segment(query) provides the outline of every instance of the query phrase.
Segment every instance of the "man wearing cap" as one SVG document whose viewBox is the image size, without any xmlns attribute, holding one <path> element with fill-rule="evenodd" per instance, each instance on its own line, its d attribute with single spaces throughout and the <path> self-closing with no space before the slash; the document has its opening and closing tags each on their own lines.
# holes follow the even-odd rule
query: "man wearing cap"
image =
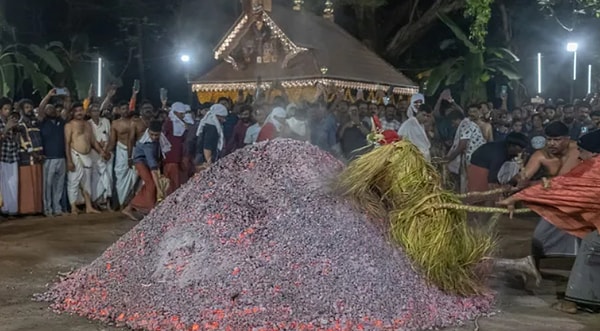
<svg viewBox="0 0 600 331">
<path fill-rule="evenodd" d="M 581 137 L 577 144 L 580 152 L 578 165 L 566 173 L 551 179 L 547 185 L 538 184 L 528 188 L 500 202 L 500 205 L 506 206 L 512 213 L 516 202 L 522 201 L 529 208 L 547 220 L 562 231 L 566 232 L 583 240 L 570 276 L 564 300 L 552 306 L 561 312 L 576 313 L 579 308 L 595 311 L 600 310 L 600 279 L 594 279 L 600 276 L 600 255 L 597 250 L 600 245 L 600 237 L 598 233 L 600 226 L 600 206 L 597 201 L 600 194 L 600 141 L 600 131 L 594 131 Z"/>
</svg>

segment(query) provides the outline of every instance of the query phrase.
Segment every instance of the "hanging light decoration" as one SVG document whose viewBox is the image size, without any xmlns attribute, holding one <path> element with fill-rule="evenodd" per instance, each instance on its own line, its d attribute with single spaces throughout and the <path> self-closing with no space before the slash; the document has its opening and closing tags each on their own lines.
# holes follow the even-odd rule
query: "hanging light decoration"
<svg viewBox="0 0 600 331">
<path fill-rule="evenodd" d="M 304 0 L 294 0 L 294 3 L 293 10 L 297 11 L 301 11 L 302 9 L 303 3 L 304 5 Z"/>
<path fill-rule="evenodd" d="M 325 3 L 325 7 L 323 12 L 323 16 L 324 18 L 333 20 L 334 18 L 334 10 L 333 1 L 331 0 L 326 0 Z"/>
</svg>

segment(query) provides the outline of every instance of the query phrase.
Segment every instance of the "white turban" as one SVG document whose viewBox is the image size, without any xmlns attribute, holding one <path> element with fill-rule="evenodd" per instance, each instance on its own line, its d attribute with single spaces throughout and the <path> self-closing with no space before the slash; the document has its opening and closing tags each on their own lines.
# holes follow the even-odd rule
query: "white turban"
<svg viewBox="0 0 600 331">
<path fill-rule="evenodd" d="M 180 102 L 175 102 L 171 107 L 171 109 L 169 113 L 169 117 L 173 124 L 173 135 L 177 137 L 182 137 L 185 132 L 186 128 L 185 123 L 175 113 L 183 114 L 187 113 L 186 112 L 186 108 L 184 104 Z"/>
<path fill-rule="evenodd" d="M 277 107 L 273 109 L 273 110 L 267 118 L 265 122 L 266 123 L 270 123 L 274 125 L 278 132 L 282 129 L 282 124 L 277 118 L 284 120 L 286 119 L 287 115 L 287 114 L 286 110 L 281 107 Z"/>
<path fill-rule="evenodd" d="M 218 150 L 222 150 L 224 146 L 224 137 L 222 125 L 216 116 L 226 117 L 228 114 L 227 108 L 220 104 L 215 104 L 210 107 L 209 111 L 202 119 L 199 124 L 198 129 L 196 135 L 201 138 L 203 132 L 204 126 L 208 124 L 215 126 L 219 134 Z"/>
<path fill-rule="evenodd" d="M 423 94 L 417 93 L 418 94 L 414 94 L 411 98 L 410 104 L 407 111 L 407 115 L 409 118 L 415 116 L 418 111 L 418 110 L 414 104 L 418 101 L 422 101 L 420 102 L 425 103 L 425 99 Z"/>
</svg>

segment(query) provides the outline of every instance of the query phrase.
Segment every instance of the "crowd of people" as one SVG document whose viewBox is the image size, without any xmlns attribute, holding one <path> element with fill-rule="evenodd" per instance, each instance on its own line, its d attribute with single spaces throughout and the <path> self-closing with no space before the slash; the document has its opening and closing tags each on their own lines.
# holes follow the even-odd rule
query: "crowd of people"
<svg viewBox="0 0 600 331">
<path fill-rule="evenodd" d="M 209 167 L 220 158 L 250 144 L 281 137 L 309 142 L 348 162 L 373 148 L 372 133 L 395 132 L 402 139 L 410 140 L 428 160 L 448 169 L 454 175 L 460 191 L 483 190 L 502 182 L 497 177 L 504 163 L 527 150 L 538 165 L 527 166 L 526 172 L 532 179 L 542 167 L 554 171 L 551 154 L 556 145 L 556 136 L 566 129 L 570 139 L 576 140 L 582 135 L 598 129 L 600 121 L 597 105 L 581 102 L 571 105 L 559 101 L 554 104 L 525 104 L 508 112 L 505 98 L 496 105 L 486 102 L 469 105 L 465 110 L 454 101 L 449 90 L 443 91 L 432 108 L 422 94 L 414 94 L 411 99 L 392 104 L 386 98 L 380 103 L 365 100 L 358 95 L 356 100 L 347 101 L 341 92 L 331 98 L 320 88 L 313 102 L 291 103 L 284 92 L 273 98 L 263 97 L 264 102 L 253 102 L 241 93 L 236 101 L 223 97 L 214 104 L 202 104 L 195 109 L 178 101 L 169 105 L 165 99 L 158 108 L 145 99 L 138 103 L 136 90 L 129 101 L 114 103 L 115 89 L 110 88 L 104 100 L 94 100 L 93 93 L 81 103 L 73 102 L 68 95 L 58 95 L 54 88 L 37 106 L 27 99 L 14 103 L 6 98 L 0 98 L 0 191 L 2 198 L 2 215 L 9 216 L 42 214 L 49 216 L 80 212 L 80 206 L 87 213 L 118 209 L 134 220 L 138 220 L 151 210 L 155 204 L 182 185 L 195 173 Z"/>
</svg>

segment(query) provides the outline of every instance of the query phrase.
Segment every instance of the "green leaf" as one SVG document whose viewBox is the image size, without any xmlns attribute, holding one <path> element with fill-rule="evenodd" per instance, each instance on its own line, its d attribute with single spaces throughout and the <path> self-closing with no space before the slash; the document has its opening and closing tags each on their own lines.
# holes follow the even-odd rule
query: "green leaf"
<svg viewBox="0 0 600 331">
<path fill-rule="evenodd" d="M 519 72 L 518 71 L 512 64 L 508 63 L 499 63 L 495 65 L 495 69 L 497 69 L 501 74 L 505 76 L 510 80 L 519 80 L 522 78 Z"/>
<path fill-rule="evenodd" d="M 478 50 L 477 46 L 470 41 L 468 37 L 456 23 L 447 16 L 443 14 L 438 14 L 438 16 L 443 23 L 450 28 L 450 29 L 458 39 L 462 41 L 465 46 L 472 52 L 478 52 Z"/>
<path fill-rule="evenodd" d="M 64 71 L 64 67 L 56 55 L 52 52 L 33 44 L 28 47 L 32 52 L 34 54 L 39 58 L 44 61 L 44 63 L 48 64 L 55 72 L 60 73 Z"/>
<path fill-rule="evenodd" d="M 520 61 L 520 60 L 517 55 L 513 53 L 513 52 L 506 48 L 488 48 L 490 49 L 486 49 L 486 53 L 493 55 L 499 58 L 505 59 L 511 62 L 516 62 Z"/>
<path fill-rule="evenodd" d="M 426 95 L 430 96 L 434 95 L 438 90 L 442 84 L 445 80 L 446 76 L 448 76 L 451 70 L 451 69 L 460 58 L 454 58 L 447 60 L 439 66 L 431 70 L 431 72 L 427 81 L 427 88 Z"/>
</svg>

